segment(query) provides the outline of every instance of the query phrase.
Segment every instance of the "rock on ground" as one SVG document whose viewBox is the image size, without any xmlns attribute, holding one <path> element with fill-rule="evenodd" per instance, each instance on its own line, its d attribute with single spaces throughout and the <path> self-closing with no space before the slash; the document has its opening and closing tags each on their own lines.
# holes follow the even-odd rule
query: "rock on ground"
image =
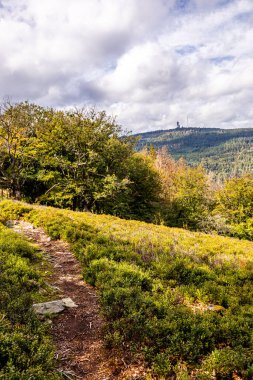
<svg viewBox="0 0 253 380">
<path fill-rule="evenodd" d="M 33 308 L 36 313 L 40 315 L 51 314 L 56 314 L 61 312 L 67 307 L 74 308 L 72 307 L 77 307 L 77 306 L 71 298 L 68 297 L 61 299 L 47 302 L 34 304 Z"/>
</svg>

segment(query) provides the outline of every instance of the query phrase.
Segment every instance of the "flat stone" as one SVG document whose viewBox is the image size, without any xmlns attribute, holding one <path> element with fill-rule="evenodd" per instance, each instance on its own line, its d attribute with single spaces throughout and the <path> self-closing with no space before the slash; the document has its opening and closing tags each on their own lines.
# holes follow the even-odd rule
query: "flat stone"
<svg viewBox="0 0 253 380">
<path fill-rule="evenodd" d="M 71 298 L 67 297 L 68 298 L 64 298 L 60 301 L 62 301 L 65 307 L 74 308 L 79 306 L 76 304 L 75 303 Z"/>
<path fill-rule="evenodd" d="M 72 308 L 77 306 L 72 299 L 68 297 L 69 298 L 65 298 L 57 300 L 42 303 L 38 303 L 33 305 L 33 308 L 36 314 L 42 315 L 49 314 L 57 314 L 61 312 L 67 307 Z"/>
</svg>

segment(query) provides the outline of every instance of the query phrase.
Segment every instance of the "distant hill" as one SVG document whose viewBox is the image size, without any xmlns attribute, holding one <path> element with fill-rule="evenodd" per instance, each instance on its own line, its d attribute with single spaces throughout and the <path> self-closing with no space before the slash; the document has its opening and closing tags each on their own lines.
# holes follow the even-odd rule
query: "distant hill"
<svg viewBox="0 0 253 380">
<path fill-rule="evenodd" d="M 181 157 L 185 158 L 188 163 L 194 165 L 201 163 L 209 171 L 213 172 L 217 179 L 222 179 L 240 175 L 247 172 L 253 173 L 253 129 L 230 129 L 208 128 L 187 128 L 181 127 L 176 129 L 164 130 L 160 130 L 138 134 L 140 138 L 137 144 L 137 149 L 140 150 L 147 146 L 153 145 L 157 149 L 163 146 L 167 146 L 172 156 L 177 159 Z"/>
</svg>

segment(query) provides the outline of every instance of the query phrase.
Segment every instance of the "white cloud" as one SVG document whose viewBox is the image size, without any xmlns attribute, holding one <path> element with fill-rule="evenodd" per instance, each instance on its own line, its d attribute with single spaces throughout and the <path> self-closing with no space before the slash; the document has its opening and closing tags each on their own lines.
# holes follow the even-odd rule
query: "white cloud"
<svg viewBox="0 0 253 380">
<path fill-rule="evenodd" d="M 24 0 L 2 0 L 0 8 L 0 96 L 9 96 L 15 101 L 28 99 L 44 105 L 62 107 L 87 104 L 94 105 L 98 108 L 104 108 L 118 117 L 119 122 L 133 131 L 174 128 L 178 119 L 183 125 L 198 126 L 202 125 L 220 127 L 252 127 L 252 112 L 251 101 L 253 93 L 253 73 L 251 68 L 253 63 L 253 2 L 248 0 L 134 0 Z"/>
</svg>

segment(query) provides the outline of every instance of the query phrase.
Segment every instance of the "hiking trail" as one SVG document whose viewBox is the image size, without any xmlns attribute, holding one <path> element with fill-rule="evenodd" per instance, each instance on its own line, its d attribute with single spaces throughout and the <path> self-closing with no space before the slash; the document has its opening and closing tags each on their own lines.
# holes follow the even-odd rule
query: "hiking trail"
<svg viewBox="0 0 253 380">
<path fill-rule="evenodd" d="M 49 284 L 58 291 L 57 298 L 69 297 L 79 306 L 74 308 L 67 308 L 60 314 L 53 318 L 50 332 L 53 338 L 53 342 L 56 348 L 56 356 L 60 364 L 58 369 L 63 373 L 63 377 L 69 379 L 93 380 L 136 379 L 140 377 L 129 377 L 123 374 L 127 368 L 122 368 L 124 363 L 117 364 L 109 351 L 104 346 L 102 335 L 103 320 L 99 313 L 98 295 L 93 287 L 85 283 L 82 278 L 82 269 L 78 261 L 70 251 L 67 243 L 59 240 L 55 241 L 50 239 L 45 233 L 42 228 L 35 228 L 32 224 L 22 221 L 16 221 L 11 224 L 13 230 L 26 236 L 31 242 L 36 243 L 39 248 L 45 253 L 46 260 L 50 261 L 50 273 L 48 277 Z"/>
</svg>

